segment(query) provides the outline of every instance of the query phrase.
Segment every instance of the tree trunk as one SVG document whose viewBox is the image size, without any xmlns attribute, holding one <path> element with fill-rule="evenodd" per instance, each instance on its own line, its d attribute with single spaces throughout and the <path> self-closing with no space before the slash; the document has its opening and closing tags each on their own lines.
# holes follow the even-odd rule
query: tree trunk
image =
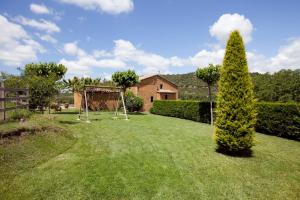
<svg viewBox="0 0 300 200">
<path fill-rule="evenodd" d="M 211 93 L 211 87 L 212 86 L 208 85 L 208 90 L 210 103 L 210 107 L 211 121 L 211 126 L 213 126 L 213 105 Z"/>
<path fill-rule="evenodd" d="M 43 114 L 44 114 L 44 110 L 43 107 L 44 109 L 44 104 L 42 102 L 40 110 L 42 113 Z"/>
</svg>

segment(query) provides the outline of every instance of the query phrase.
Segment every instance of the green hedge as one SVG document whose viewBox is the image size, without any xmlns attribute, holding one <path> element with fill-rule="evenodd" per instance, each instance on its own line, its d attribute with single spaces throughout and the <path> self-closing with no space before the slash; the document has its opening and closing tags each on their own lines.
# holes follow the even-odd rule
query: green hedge
<svg viewBox="0 0 300 200">
<path fill-rule="evenodd" d="M 271 103 L 267 102 L 265 103 L 257 103 L 257 122 L 255 127 L 257 132 L 289 138 L 297 140 L 300 140 L 300 104 L 292 103 Z M 210 107 L 209 102 L 189 101 L 180 101 L 156 100 L 153 104 L 151 111 L 151 113 L 161 115 L 187 119 L 200 122 L 206 123 L 210 123 Z"/>
<path fill-rule="evenodd" d="M 150 111 L 150 112 L 155 114 L 168 116 L 191 120 L 206 123 L 210 123 L 210 103 L 208 102 L 191 101 L 187 100 L 178 101 L 170 100 L 158 100 L 154 101 L 153 106 Z"/>
<path fill-rule="evenodd" d="M 266 102 L 262 103 L 257 103 L 257 116 L 256 131 L 259 132 L 293 139 L 300 140 L 300 104 L 292 103 L 275 103 Z"/>
</svg>

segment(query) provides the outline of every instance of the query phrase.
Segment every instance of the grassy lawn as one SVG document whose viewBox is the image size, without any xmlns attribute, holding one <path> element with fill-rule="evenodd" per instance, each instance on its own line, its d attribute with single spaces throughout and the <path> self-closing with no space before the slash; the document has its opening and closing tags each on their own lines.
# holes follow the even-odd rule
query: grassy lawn
<svg viewBox="0 0 300 200">
<path fill-rule="evenodd" d="M 212 130 L 209 125 L 186 120 L 153 115 L 131 115 L 129 121 L 121 120 L 113 120 L 110 113 L 92 113 L 90 124 L 76 121 L 76 114 L 58 114 L 52 119 L 47 118 L 36 115 L 26 125 L 48 125 L 62 127 L 66 131 L 45 131 L 38 134 L 19 137 L 0 144 L 0 199 L 165 199 L 300 199 L 300 143 L 282 138 L 257 134 L 253 157 L 247 158 L 225 156 L 215 152 L 215 145 L 211 135 Z M 0 124 L 0 130 L 12 128 L 17 124 Z"/>
</svg>

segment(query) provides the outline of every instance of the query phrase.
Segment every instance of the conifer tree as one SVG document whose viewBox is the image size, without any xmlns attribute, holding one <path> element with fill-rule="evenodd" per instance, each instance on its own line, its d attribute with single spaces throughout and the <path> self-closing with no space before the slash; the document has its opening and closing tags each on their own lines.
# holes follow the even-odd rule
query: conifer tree
<svg viewBox="0 0 300 200">
<path fill-rule="evenodd" d="M 254 145 L 253 141 L 254 135 L 254 125 L 256 121 L 255 101 L 253 91 L 252 81 L 248 69 L 246 55 L 243 40 L 238 31 L 232 32 L 228 41 L 222 67 L 220 71 L 219 90 L 217 98 L 217 112 L 215 136 L 219 151 L 220 150 L 229 153 L 238 153 L 248 151 Z"/>
</svg>

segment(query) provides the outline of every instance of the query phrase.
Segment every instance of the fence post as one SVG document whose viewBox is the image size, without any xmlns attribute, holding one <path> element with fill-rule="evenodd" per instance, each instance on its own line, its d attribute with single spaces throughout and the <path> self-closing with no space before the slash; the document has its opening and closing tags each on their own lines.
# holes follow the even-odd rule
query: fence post
<svg viewBox="0 0 300 200">
<path fill-rule="evenodd" d="M 1 120 L 5 120 L 5 101 L 1 101 L 0 103 L 1 107 L 0 108 L 4 110 L 2 111 L 0 111 L 0 116 Z M 0 87 L 4 89 L 0 90 L 0 98 L 5 98 L 5 92 L 4 81 L 1 81 L 0 84 L 1 84 Z"/>
<path fill-rule="evenodd" d="M 27 87 L 28 91 L 27 89 L 26 94 L 27 99 L 26 100 L 27 106 L 27 110 L 29 110 L 29 89 Z"/>
</svg>

